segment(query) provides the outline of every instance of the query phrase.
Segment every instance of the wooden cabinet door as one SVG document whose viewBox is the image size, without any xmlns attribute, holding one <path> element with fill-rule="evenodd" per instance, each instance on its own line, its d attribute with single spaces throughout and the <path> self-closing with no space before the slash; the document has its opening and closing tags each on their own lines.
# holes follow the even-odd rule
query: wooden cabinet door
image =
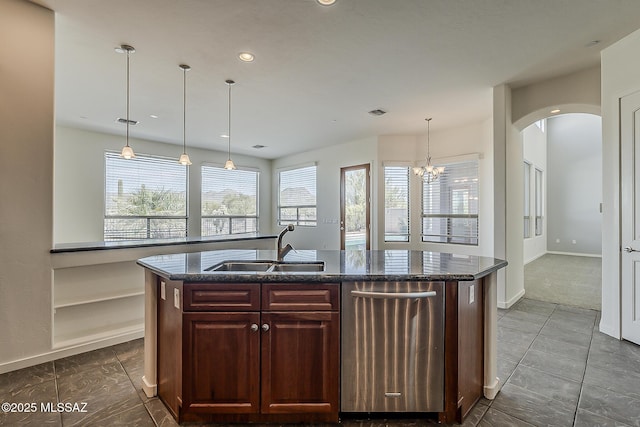
<svg viewBox="0 0 640 427">
<path fill-rule="evenodd" d="M 339 312 L 262 312 L 262 397 L 261 412 L 267 414 L 298 413 L 334 413 L 337 421 L 339 392 Z M 265 331 L 264 325 L 268 325 L 269 329 Z"/>
<path fill-rule="evenodd" d="M 260 323 L 260 314 L 256 312 L 247 312 L 221 313 L 184 313 L 183 324 L 183 410 L 192 412 L 209 413 L 255 413 L 259 412 L 260 348 L 260 333 L 257 327 Z"/>
</svg>

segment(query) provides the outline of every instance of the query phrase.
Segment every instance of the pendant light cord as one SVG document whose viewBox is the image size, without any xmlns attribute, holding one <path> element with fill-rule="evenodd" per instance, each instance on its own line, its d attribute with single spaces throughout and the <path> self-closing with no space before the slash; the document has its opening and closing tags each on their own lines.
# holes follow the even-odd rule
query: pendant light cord
<svg viewBox="0 0 640 427">
<path fill-rule="evenodd" d="M 430 124 L 431 118 L 426 118 L 425 120 L 427 121 L 428 129 L 427 137 L 428 143 L 428 150 L 427 157 L 430 161 Z"/>
<path fill-rule="evenodd" d="M 126 81 L 127 85 L 126 96 L 126 146 L 129 147 L 129 129 L 130 123 L 129 119 L 130 109 L 130 73 L 129 69 L 130 65 L 130 50 L 126 49 L 127 57 L 127 64 Z"/>
<path fill-rule="evenodd" d="M 232 84 L 228 82 L 228 159 L 230 159 L 230 153 L 231 133 L 231 88 Z"/>
<path fill-rule="evenodd" d="M 186 154 L 186 72 L 186 68 L 183 68 L 183 154 Z"/>
</svg>

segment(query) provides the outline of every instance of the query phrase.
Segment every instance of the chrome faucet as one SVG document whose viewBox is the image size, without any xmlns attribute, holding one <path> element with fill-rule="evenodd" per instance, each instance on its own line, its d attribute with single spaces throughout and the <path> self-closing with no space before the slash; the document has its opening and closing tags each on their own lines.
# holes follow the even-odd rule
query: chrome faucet
<svg viewBox="0 0 640 427">
<path fill-rule="evenodd" d="M 289 252 L 294 249 L 289 243 L 283 249 L 282 244 L 282 239 L 284 235 L 289 231 L 294 231 L 294 224 L 290 224 L 286 227 L 279 233 L 276 244 L 277 258 L 278 261 L 282 261 L 285 256 Z"/>
</svg>

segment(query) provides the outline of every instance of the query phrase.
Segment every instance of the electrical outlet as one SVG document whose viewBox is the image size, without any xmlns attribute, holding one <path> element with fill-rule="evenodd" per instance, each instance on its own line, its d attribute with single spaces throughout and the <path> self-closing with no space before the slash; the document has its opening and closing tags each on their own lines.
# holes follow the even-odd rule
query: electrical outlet
<svg viewBox="0 0 640 427">
<path fill-rule="evenodd" d="M 471 285 L 469 288 L 469 304 L 473 304 L 475 300 L 475 285 Z"/>
<path fill-rule="evenodd" d="M 166 283 L 163 281 L 160 282 L 161 286 L 160 288 L 161 298 L 162 300 L 166 300 Z"/>
<path fill-rule="evenodd" d="M 576 240 L 574 240 L 576 239 L 572 240 L 572 244 L 576 245 L 574 244 L 576 244 Z"/>
<path fill-rule="evenodd" d="M 180 294 L 178 289 L 176 288 L 174 288 L 174 307 L 178 309 L 180 309 Z"/>
<path fill-rule="evenodd" d="M 556 240 L 556 243 L 560 243 L 560 239 L 558 237 Z"/>
</svg>

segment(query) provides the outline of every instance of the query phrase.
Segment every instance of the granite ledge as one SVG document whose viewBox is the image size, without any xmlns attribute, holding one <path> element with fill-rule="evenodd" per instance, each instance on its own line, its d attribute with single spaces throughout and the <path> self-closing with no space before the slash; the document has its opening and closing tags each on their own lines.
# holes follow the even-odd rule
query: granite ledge
<svg viewBox="0 0 640 427">
<path fill-rule="evenodd" d="M 203 237 L 198 236 L 182 238 L 162 239 L 146 239 L 134 240 L 112 241 L 70 243 L 56 244 L 50 253 L 66 253 L 90 251 L 141 248 L 198 244 L 215 243 L 220 243 L 238 241 L 268 239 L 275 239 L 277 235 L 268 235 L 256 233 Z"/>
</svg>

